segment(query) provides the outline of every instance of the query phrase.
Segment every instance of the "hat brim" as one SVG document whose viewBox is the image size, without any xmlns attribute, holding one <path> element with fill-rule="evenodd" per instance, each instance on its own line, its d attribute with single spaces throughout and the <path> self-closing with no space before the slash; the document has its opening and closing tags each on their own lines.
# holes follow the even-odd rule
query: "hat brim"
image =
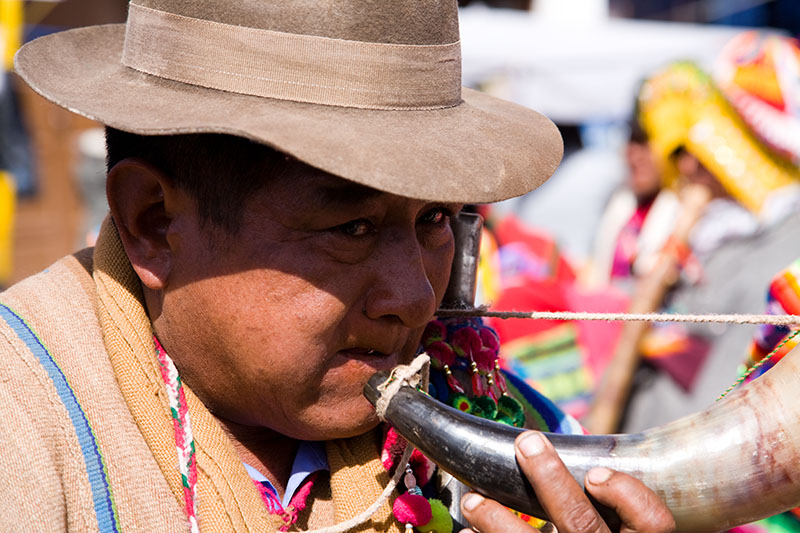
<svg viewBox="0 0 800 533">
<path fill-rule="evenodd" d="M 75 29 L 42 37 L 23 46 L 16 56 L 16 72 L 40 95 L 67 109 L 117 129 L 145 135 L 196 133 L 222 133 L 240 136 L 271 146 L 315 167 L 357 183 L 402 196 L 424 200 L 469 203 L 492 202 L 518 196 L 538 187 L 556 170 L 564 150 L 560 134 L 550 120 L 533 110 L 464 88 L 461 104 L 452 108 L 416 111 L 369 110 L 302 103 L 219 91 L 155 77 L 124 66 L 120 63 L 125 27 L 120 24 Z"/>
</svg>

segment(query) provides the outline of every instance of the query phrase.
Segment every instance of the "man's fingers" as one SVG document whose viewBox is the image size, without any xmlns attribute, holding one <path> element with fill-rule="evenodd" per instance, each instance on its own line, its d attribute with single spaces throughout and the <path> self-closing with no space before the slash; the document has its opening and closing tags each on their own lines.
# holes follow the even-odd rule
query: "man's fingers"
<svg viewBox="0 0 800 533">
<path fill-rule="evenodd" d="M 500 504 L 492 500 L 487 499 L 475 493 L 469 493 L 462 498 L 461 505 L 464 515 L 471 525 L 482 533 L 530 533 L 535 530 Z"/>
<path fill-rule="evenodd" d="M 587 474 L 585 482 L 587 489 L 597 501 L 614 509 L 620 518 L 622 523 L 621 533 L 665 533 L 675 531 L 674 519 L 668 509 L 655 493 L 638 480 L 628 475 L 603 468 L 594 468 Z"/>
<path fill-rule="evenodd" d="M 587 498 L 582 489 L 563 464 L 549 440 L 540 433 L 531 431 L 521 434 L 516 441 L 516 454 L 517 460 L 532 486 L 542 506 L 558 529 L 559 533 L 609 533 L 608 527 Z"/>
</svg>

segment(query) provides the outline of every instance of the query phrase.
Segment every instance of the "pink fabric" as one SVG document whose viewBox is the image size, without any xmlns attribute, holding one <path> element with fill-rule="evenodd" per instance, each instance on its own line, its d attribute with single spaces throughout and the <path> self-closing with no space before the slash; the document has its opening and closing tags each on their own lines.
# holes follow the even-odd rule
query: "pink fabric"
<svg viewBox="0 0 800 533">
<path fill-rule="evenodd" d="M 632 268 L 637 256 L 638 240 L 647 214 L 652 206 L 652 202 L 642 206 L 638 206 L 631 217 L 621 230 L 618 236 L 612 263 L 611 278 L 628 278 L 632 276 Z"/>
</svg>

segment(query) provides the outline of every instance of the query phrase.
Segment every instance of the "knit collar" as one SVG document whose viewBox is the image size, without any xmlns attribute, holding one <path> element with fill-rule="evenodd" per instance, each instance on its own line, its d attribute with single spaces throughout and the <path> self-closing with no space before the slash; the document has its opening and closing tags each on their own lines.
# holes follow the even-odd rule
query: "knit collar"
<svg viewBox="0 0 800 533">
<path fill-rule="evenodd" d="M 126 255 L 114 223 L 109 217 L 102 226 L 94 253 L 94 278 L 98 300 L 98 313 L 105 345 L 122 394 L 143 436 L 155 458 L 179 505 L 183 505 L 183 487 L 176 457 L 173 424 L 154 348 L 152 327 L 143 304 L 141 285 Z M 245 531 L 276 531 L 281 524 L 278 518 L 268 513 L 232 443 L 216 420 L 190 388 L 184 387 L 195 440 L 198 471 L 198 513 L 201 529 L 222 532 Z M 326 449 L 331 470 L 331 492 L 333 499 L 335 520 L 339 522 L 353 517 L 373 503 L 388 482 L 388 476 L 381 463 L 375 433 L 369 433 L 358 437 L 326 442 Z M 399 531 L 387 502 L 363 530 Z"/>
</svg>

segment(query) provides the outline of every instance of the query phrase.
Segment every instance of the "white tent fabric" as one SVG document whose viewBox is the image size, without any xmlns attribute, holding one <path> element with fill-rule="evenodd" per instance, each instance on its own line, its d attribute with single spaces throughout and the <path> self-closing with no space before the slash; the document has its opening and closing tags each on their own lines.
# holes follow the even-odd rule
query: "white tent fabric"
<svg viewBox="0 0 800 533">
<path fill-rule="evenodd" d="M 747 28 L 618 19 L 580 14 L 569 18 L 562 12 L 555 16 L 539 13 L 471 6 L 462 9 L 460 15 L 464 84 L 481 88 L 495 95 L 532 108 L 561 124 L 610 124 L 626 121 L 632 113 L 634 98 L 641 80 L 673 60 L 692 60 L 710 72 L 725 43 Z M 549 231 L 570 259 L 580 265 L 590 256 L 596 225 L 613 190 L 624 182 L 627 171 L 622 156 L 625 133 L 607 142 L 592 145 L 567 157 L 555 174 L 544 186 L 530 194 L 498 206 L 499 211 L 513 211 L 527 224 Z"/>
<path fill-rule="evenodd" d="M 623 120 L 630 114 L 635 93 L 640 81 L 651 72 L 672 61 L 689 59 L 710 70 L 722 47 L 745 28 L 666 22 L 657 22 L 610 18 L 598 19 L 551 17 L 516 10 L 490 9 L 483 6 L 462 8 L 460 17 L 463 61 L 463 81 L 467 86 L 488 85 L 495 94 L 537 110 L 559 123 L 581 123 L 594 121 Z"/>
</svg>

